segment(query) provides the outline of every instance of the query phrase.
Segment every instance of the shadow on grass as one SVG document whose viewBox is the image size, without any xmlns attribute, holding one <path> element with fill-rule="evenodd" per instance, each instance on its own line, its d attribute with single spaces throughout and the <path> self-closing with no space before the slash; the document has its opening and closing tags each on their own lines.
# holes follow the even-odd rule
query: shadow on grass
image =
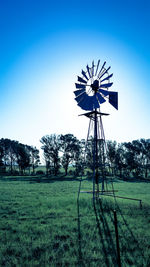
<svg viewBox="0 0 150 267">
<path fill-rule="evenodd" d="M 14 181 L 19 181 L 33 183 L 52 183 L 56 182 L 73 181 L 78 181 L 79 183 L 80 178 L 78 177 L 64 176 L 63 174 L 61 175 L 54 177 L 56 176 L 48 176 L 48 177 L 44 175 L 42 176 L 10 176 L 0 177 L 0 181 L 7 181 L 5 182 Z M 85 178 L 84 180 L 86 180 Z"/>
<path fill-rule="evenodd" d="M 117 266 L 117 260 L 116 249 L 113 236 L 112 233 L 112 231 L 109 224 L 107 215 L 106 214 L 104 211 L 102 204 L 102 202 L 99 198 L 95 198 L 93 201 L 93 205 L 95 214 L 98 231 L 101 244 L 102 244 L 102 248 L 104 255 L 104 259 L 106 266 Z"/>
<path fill-rule="evenodd" d="M 115 227 L 114 220 L 114 207 L 106 204 L 104 205 L 103 199 L 95 198 L 93 201 L 93 208 L 96 221 L 96 227 L 98 231 L 99 241 L 101 247 L 99 253 L 103 252 L 103 260 L 104 266 L 112 267 L 113 266 L 118 266 L 118 257 L 116 243 Z M 137 237 L 132 230 L 130 225 L 128 221 L 128 217 L 124 216 L 122 209 L 119 206 L 116 200 L 115 200 L 118 222 L 119 241 L 120 247 L 120 254 L 122 266 L 144 266 L 144 254 L 141 247 Z M 82 252 L 82 238 L 80 226 L 80 219 L 82 215 L 80 214 L 79 197 L 79 191 L 78 193 L 77 203 L 78 221 L 78 266 L 85 266 L 84 262 L 85 262 L 84 256 Z M 94 259 L 94 261 L 98 261 L 100 259 Z M 79 189 L 80 190 L 80 184 Z"/>
<path fill-rule="evenodd" d="M 150 179 L 149 178 L 145 179 L 147 178 L 138 177 L 140 178 L 136 177 L 138 178 L 134 177 L 127 177 L 123 179 L 122 180 L 122 181 L 136 183 L 141 183 L 139 182 L 143 183 L 141 182 L 150 183 Z"/>
<path fill-rule="evenodd" d="M 139 263 L 139 258 L 140 258 L 144 259 L 144 255 L 142 251 L 142 249 L 138 240 L 138 238 L 133 232 L 129 224 L 127 219 L 124 215 L 122 210 L 119 206 L 116 199 L 115 200 L 115 204 L 118 216 L 118 219 L 120 216 L 120 219 L 118 225 L 118 230 L 120 234 L 120 244 L 122 247 L 123 260 L 124 259 L 126 259 L 126 264 L 133 264 L 136 266 L 141 266 Z M 144 264 L 142 261 L 142 267 L 143 265 Z M 112 216 L 111 219 L 112 220 L 113 220 Z M 136 216 L 135 219 L 136 221 Z M 136 251 L 135 249 L 136 247 Z"/>
<path fill-rule="evenodd" d="M 77 219 L 78 225 L 78 266 L 84 266 L 83 261 L 82 251 L 81 246 L 81 241 L 82 243 L 81 236 L 80 221 L 80 215 L 81 217 L 80 212 L 80 207 L 79 203 L 80 205 L 79 200 L 80 192 L 82 179 L 80 179 L 79 187 L 78 191 L 77 202 L 77 211 L 78 221 Z"/>
<path fill-rule="evenodd" d="M 93 206 L 95 218 L 96 220 L 96 227 L 98 230 L 98 236 L 99 242 L 101 245 L 101 249 L 100 247 L 99 253 L 103 252 L 103 263 L 108 267 L 117 266 L 117 262 L 116 249 L 114 238 L 112 234 L 112 230 L 110 225 L 109 224 L 107 215 L 103 208 L 101 200 L 100 200 L 96 198 L 93 202 Z M 81 184 L 82 180 L 80 180 L 77 201 L 77 214 L 78 218 L 77 222 L 78 234 L 78 266 L 87 266 L 87 260 L 84 254 L 83 256 L 82 250 L 83 246 L 82 245 L 82 241 L 81 226 L 80 228 L 81 222 L 82 214 L 80 214 L 80 203 L 79 199 L 80 193 Z M 93 262 L 93 264 L 97 262 L 99 262 L 99 258 L 90 258 L 92 259 L 88 259 L 88 261 Z M 96 243 L 97 241 L 97 237 L 95 241 Z M 89 238 L 87 241 L 90 242 Z M 90 229 L 90 224 L 89 227 Z"/>
<path fill-rule="evenodd" d="M 64 174 L 60 174 L 56 176 L 52 175 L 48 176 L 44 175 L 28 176 L 29 175 L 21 176 L 0 176 L 0 181 L 19 181 L 33 183 L 49 183 L 69 181 L 79 181 L 81 177 L 76 177 L 69 175 L 65 176 Z M 115 177 L 107 177 L 107 182 L 108 184 L 114 182 L 124 182 L 137 183 L 141 182 L 150 183 L 150 180 L 141 178 L 133 178 L 119 179 Z M 91 177 L 86 177 L 82 178 L 82 181 L 87 181 L 92 182 L 92 181 Z M 98 181 L 101 182 L 101 179 Z"/>
<path fill-rule="evenodd" d="M 144 182 L 146 183 L 150 183 L 150 179 L 147 178 L 147 179 L 140 177 L 127 177 L 119 178 L 118 176 L 114 177 L 108 176 L 107 178 L 107 182 L 109 183 L 113 182 L 112 181 L 116 183 L 119 182 L 125 182 L 136 183 L 140 183 Z"/>
<path fill-rule="evenodd" d="M 144 265 L 144 256 L 143 249 L 140 244 L 138 237 L 133 231 L 130 224 L 128 219 L 130 215 L 128 214 L 124 215 L 122 210 L 117 201 L 115 197 L 115 209 L 117 213 L 118 223 L 119 242 L 120 246 L 120 252 L 121 262 L 123 266 L 146 266 L 148 265 Z M 106 201 L 104 209 L 102 203 L 99 199 L 100 211 L 101 215 L 103 215 L 103 218 L 101 218 L 105 223 L 106 225 L 103 227 L 107 227 L 107 222 L 105 220 L 106 215 L 105 214 L 110 217 L 112 228 L 113 229 L 115 228 L 114 221 L 114 213 L 113 206 L 109 208 Z M 115 246 L 116 248 L 116 238 L 114 234 Z M 135 215 L 135 224 L 137 219 Z"/>
</svg>

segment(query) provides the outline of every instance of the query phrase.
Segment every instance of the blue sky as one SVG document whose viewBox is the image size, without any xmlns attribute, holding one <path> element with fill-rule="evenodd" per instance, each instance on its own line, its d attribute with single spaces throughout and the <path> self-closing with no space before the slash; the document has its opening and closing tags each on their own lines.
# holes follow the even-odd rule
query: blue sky
<svg viewBox="0 0 150 267">
<path fill-rule="evenodd" d="M 150 124 L 149 107 L 150 91 L 149 87 L 150 81 L 150 1 L 146 0 L 140 1 L 109 1 L 81 1 L 21 0 L 0 0 L 0 7 L 0 115 L 0 122 L 1 128 L 0 137 L 8 138 L 40 147 L 40 139 L 43 135 L 55 133 L 72 133 L 79 138 L 86 138 L 88 125 L 88 119 L 77 115 L 84 112 L 76 104 L 73 93 L 77 77 L 84 68 L 94 60 L 106 61 L 108 66 L 110 65 L 113 73 L 113 89 L 119 93 L 119 110 L 117 111 L 107 105 L 102 106 L 102 111 L 110 111 L 110 116 L 104 120 L 105 134 L 107 139 L 117 140 L 119 142 L 142 138 L 150 138 Z"/>
</svg>

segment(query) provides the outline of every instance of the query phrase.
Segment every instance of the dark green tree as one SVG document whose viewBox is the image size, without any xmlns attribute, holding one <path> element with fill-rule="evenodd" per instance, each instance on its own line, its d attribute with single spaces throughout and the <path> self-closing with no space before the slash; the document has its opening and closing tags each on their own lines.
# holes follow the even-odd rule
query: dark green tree
<svg viewBox="0 0 150 267">
<path fill-rule="evenodd" d="M 140 139 L 141 146 L 142 160 L 142 166 L 144 173 L 144 177 L 147 178 L 148 176 L 148 172 L 150 169 L 150 139 Z"/>
<path fill-rule="evenodd" d="M 74 162 L 78 159 L 79 161 L 80 149 L 80 143 L 78 139 L 72 134 L 65 134 L 67 135 L 62 135 L 60 136 L 61 146 L 61 152 L 63 153 L 61 162 L 63 167 L 65 170 L 65 175 L 69 174 L 68 173 L 68 168 L 70 164 L 74 164 Z"/>
<path fill-rule="evenodd" d="M 2 174 L 6 172 L 6 167 L 4 165 L 3 159 L 4 155 L 3 146 L 1 140 L 0 141 L 0 174 Z"/>
<path fill-rule="evenodd" d="M 8 139 L 6 138 L 5 140 L 3 137 L 0 141 L 0 143 L 2 159 L 1 159 L 4 166 L 7 167 L 5 166 L 9 167 L 11 175 L 13 172 L 13 168 L 15 167 L 16 163 L 16 149 L 18 145 L 18 142 L 13 140 Z"/>
<path fill-rule="evenodd" d="M 124 146 L 121 142 L 121 144 L 118 144 L 118 146 L 116 148 L 114 163 L 116 172 L 116 175 L 119 171 L 119 175 L 121 179 L 123 176 L 123 170 L 128 166 L 125 163 L 125 151 Z"/>
<path fill-rule="evenodd" d="M 139 141 L 140 140 L 136 140 L 131 142 L 125 143 L 124 142 L 125 152 L 124 156 L 125 158 L 126 170 L 127 170 L 129 175 L 137 176 L 137 177 L 142 175 L 141 162 L 141 145 Z"/>
<path fill-rule="evenodd" d="M 51 134 L 52 135 L 47 135 L 42 137 L 40 141 L 42 144 L 42 148 L 44 152 L 44 156 L 46 164 L 47 174 L 48 176 L 48 174 L 53 168 L 54 172 L 55 177 L 58 173 L 60 166 L 60 158 L 59 153 L 61 144 L 60 140 L 60 136 L 59 135 Z"/>
<path fill-rule="evenodd" d="M 76 151 L 74 161 L 75 175 L 78 176 L 82 176 L 84 175 L 85 161 L 85 141 L 83 138 L 80 142 L 79 140 L 79 149 L 77 149 L 77 153 Z"/>
<path fill-rule="evenodd" d="M 19 143 L 18 142 L 17 151 L 17 163 L 19 167 L 19 171 L 22 176 L 25 172 L 25 169 L 29 167 L 30 167 L 30 154 L 28 148 L 29 147 L 23 144 Z"/>
<path fill-rule="evenodd" d="M 109 165 L 109 169 L 111 169 L 111 174 L 114 175 L 115 163 L 116 163 L 115 161 L 116 159 L 117 145 L 116 141 L 112 141 L 108 140 L 106 144 L 107 144 L 107 160 Z M 117 156 L 118 158 L 118 155 Z"/>
<path fill-rule="evenodd" d="M 3 146 L 2 139 L 0 139 L 0 166 L 4 166 L 3 158 L 4 156 Z"/>
<path fill-rule="evenodd" d="M 35 170 L 38 166 L 40 162 L 39 150 L 35 147 L 31 146 L 27 146 L 28 152 L 29 150 L 30 160 L 30 165 L 32 168 L 32 173 L 35 174 Z"/>
<path fill-rule="evenodd" d="M 91 136 L 88 141 L 86 143 L 85 148 L 85 152 L 86 166 L 88 168 L 92 171 L 93 171 L 93 139 Z"/>
</svg>

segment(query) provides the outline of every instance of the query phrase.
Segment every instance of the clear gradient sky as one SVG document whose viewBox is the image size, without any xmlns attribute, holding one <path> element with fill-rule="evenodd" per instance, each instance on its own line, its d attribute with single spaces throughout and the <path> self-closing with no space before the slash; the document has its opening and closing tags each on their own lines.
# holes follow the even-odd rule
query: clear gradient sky
<svg viewBox="0 0 150 267">
<path fill-rule="evenodd" d="M 72 133 L 79 138 L 86 138 L 88 123 L 88 119 L 77 115 L 84 112 L 78 107 L 74 98 L 75 82 L 82 69 L 94 59 L 95 63 L 99 59 L 107 62 L 107 66 L 111 65 L 111 69 L 114 74 L 113 79 L 114 84 L 112 90 L 119 92 L 119 107 L 118 111 L 103 104 L 102 111 L 109 111 L 111 115 L 104 120 L 106 139 L 116 140 L 120 142 L 143 138 L 150 138 L 150 14 L 150 0 L 127 0 L 121 1 L 109 0 L 105 1 L 73 0 L 66 1 L 38 0 L 0 0 L 0 121 L 0 138 L 8 138 L 19 141 L 25 144 L 36 146 L 40 148 L 40 138 L 44 135 L 54 133 L 58 134 Z"/>
</svg>

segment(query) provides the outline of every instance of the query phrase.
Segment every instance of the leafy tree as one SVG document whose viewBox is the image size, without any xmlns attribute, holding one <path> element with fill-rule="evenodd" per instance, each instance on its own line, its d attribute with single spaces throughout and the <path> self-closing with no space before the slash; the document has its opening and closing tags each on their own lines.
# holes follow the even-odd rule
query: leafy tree
<svg viewBox="0 0 150 267">
<path fill-rule="evenodd" d="M 85 155 L 86 165 L 89 169 L 93 171 L 93 139 L 92 137 L 86 142 L 85 147 L 86 145 L 85 150 Z"/>
<path fill-rule="evenodd" d="M 6 171 L 6 167 L 4 166 L 3 157 L 4 156 L 3 147 L 0 139 L 0 173 L 2 174 Z"/>
<path fill-rule="evenodd" d="M 27 146 L 28 152 L 29 150 L 30 158 L 30 166 L 32 167 L 32 171 L 34 175 L 35 173 L 35 169 L 38 165 L 40 162 L 39 150 L 35 147 L 31 146 Z"/>
<path fill-rule="evenodd" d="M 21 174 L 23 175 L 26 168 L 30 166 L 30 156 L 29 151 L 27 146 L 20 143 L 18 143 L 17 152 L 17 161 L 19 168 Z"/>
<path fill-rule="evenodd" d="M 62 165 L 65 170 L 65 175 L 67 175 L 68 171 L 69 164 L 73 164 L 76 160 L 78 158 L 79 160 L 80 150 L 80 143 L 78 139 L 72 134 L 65 134 L 67 135 L 62 135 L 60 136 L 61 146 L 61 152 L 63 153 L 62 158 L 62 162 L 61 160 Z"/>
<path fill-rule="evenodd" d="M 18 141 L 7 139 L 2 138 L 1 140 L 0 138 L 0 165 L 5 167 L 6 168 L 7 166 L 10 167 L 10 172 L 12 175 L 14 171 L 16 166 L 18 165 L 21 173 L 22 175 L 23 173 L 27 167 L 30 167 L 30 160 L 32 164 L 33 169 L 39 162 L 39 151 L 34 147 L 33 147 L 19 143 Z"/>
<path fill-rule="evenodd" d="M 3 158 L 4 156 L 3 146 L 1 140 L 0 141 L 0 166 L 4 166 Z"/>
<path fill-rule="evenodd" d="M 9 165 L 8 160 L 8 153 L 10 145 L 10 141 L 12 140 L 2 138 L 0 141 L 1 151 L 2 159 L 2 163 L 3 161 L 4 166 L 8 166 Z"/>
<path fill-rule="evenodd" d="M 117 145 L 116 141 L 109 141 L 111 140 L 107 141 L 107 158 L 109 165 L 109 166 L 111 170 L 112 175 L 114 175 L 114 170 L 116 161 L 115 163 L 116 158 L 117 146 Z M 119 155 L 120 154 L 117 154 L 117 158 Z"/>
<path fill-rule="evenodd" d="M 125 156 L 125 160 L 126 168 L 129 172 L 130 175 L 130 173 L 135 176 L 140 176 L 142 174 L 141 169 L 141 156 L 140 158 L 141 150 L 141 146 L 138 140 L 130 142 L 124 144 L 126 150 L 124 156 Z"/>
<path fill-rule="evenodd" d="M 84 175 L 85 159 L 85 141 L 83 138 L 80 142 L 79 140 L 79 148 L 75 154 L 74 163 L 75 171 L 75 175 L 79 176 L 80 174 L 81 176 Z"/>
<path fill-rule="evenodd" d="M 125 163 L 125 154 L 124 145 L 121 143 L 120 145 L 119 143 L 116 149 L 114 162 L 116 171 L 119 171 L 119 175 L 121 179 L 123 175 L 123 171 L 125 167 L 127 167 Z"/>
<path fill-rule="evenodd" d="M 52 135 L 47 135 L 42 137 L 40 141 L 43 145 L 41 148 L 43 149 L 44 153 L 45 163 L 46 161 L 47 174 L 47 176 L 49 172 L 51 167 L 53 167 L 54 171 L 54 175 L 57 175 L 60 167 L 60 161 L 59 152 L 61 143 L 60 141 L 60 137 L 59 135 L 51 134 Z"/>
<path fill-rule="evenodd" d="M 142 166 L 144 170 L 144 175 L 146 179 L 148 175 L 148 170 L 150 170 L 150 139 L 140 139 L 142 155 Z"/>
<path fill-rule="evenodd" d="M 0 141 L 1 153 L 2 157 L 1 160 L 3 164 L 5 167 L 8 166 L 10 167 L 10 172 L 12 175 L 13 171 L 13 167 L 15 166 L 16 160 L 16 148 L 18 144 L 18 142 L 13 140 L 7 139 L 8 138 L 4 139 L 2 138 Z"/>
</svg>

